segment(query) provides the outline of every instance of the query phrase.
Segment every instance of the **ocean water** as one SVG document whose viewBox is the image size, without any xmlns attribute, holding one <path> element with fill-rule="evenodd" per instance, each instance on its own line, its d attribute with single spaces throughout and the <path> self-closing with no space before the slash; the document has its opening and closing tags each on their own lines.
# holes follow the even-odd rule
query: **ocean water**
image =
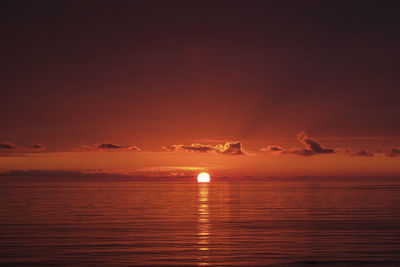
<svg viewBox="0 0 400 267">
<path fill-rule="evenodd" d="M 346 180 L 301 179 L 245 182 L 213 182 L 209 184 L 199 184 L 194 182 L 0 182 L 0 264 L 16 265 L 194 265 L 198 266 L 217 265 L 240 265 L 305 266 L 309 265 L 338 266 L 376 265 L 383 266 L 400 266 L 400 180 Z"/>
</svg>

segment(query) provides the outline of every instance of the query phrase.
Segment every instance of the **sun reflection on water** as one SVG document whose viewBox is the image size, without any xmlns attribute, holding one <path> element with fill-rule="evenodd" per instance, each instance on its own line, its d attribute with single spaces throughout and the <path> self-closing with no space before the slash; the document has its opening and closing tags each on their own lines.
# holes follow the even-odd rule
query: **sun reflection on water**
<svg viewBox="0 0 400 267">
<path fill-rule="evenodd" d="M 201 183 L 198 187 L 198 244 L 198 250 L 200 251 L 199 260 L 199 265 L 201 266 L 208 265 L 208 251 L 210 250 L 209 245 L 210 228 L 209 217 L 209 205 L 208 207 L 209 199 L 209 187 L 208 189 L 209 184 L 205 183 Z"/>
</svg>

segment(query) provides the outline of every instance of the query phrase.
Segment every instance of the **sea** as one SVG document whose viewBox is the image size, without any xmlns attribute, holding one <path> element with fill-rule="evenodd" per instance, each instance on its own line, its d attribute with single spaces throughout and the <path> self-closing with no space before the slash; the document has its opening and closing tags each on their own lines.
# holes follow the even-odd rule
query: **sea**
<svg viewBox="0 0 400 267">
<path fill-rule="evenodd" d="M 400 179 L 373 178 L 341 179 L 326 178 L 266 179 L 259 181 L 244 178 L 234 181 L 220 181 L 213 179 L 211 183 L 198 183 L 194 180 L 182 181 L 62 181 L 36 181 L 0 182 L 0 266 L 175 266 L 179 265 L 196 266 L 400 266 Z"/>
</svg>

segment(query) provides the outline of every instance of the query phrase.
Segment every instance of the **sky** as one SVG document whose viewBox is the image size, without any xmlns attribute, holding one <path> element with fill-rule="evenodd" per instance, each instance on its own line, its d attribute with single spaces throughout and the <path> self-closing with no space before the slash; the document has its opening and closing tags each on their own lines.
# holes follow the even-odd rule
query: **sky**
<svg viewBox="0 0 400 267">
<path fill-rule="evenodd" d="M 42 170 L 133 173 L 140 175 L 191 175 L 204 169 L 217 176 L 400 176 L 400 80 L 398 63 L 400 59 L 400 3 L 386 1 L 111 1 L 2 1 L 0 12 L 1 45 L 0 78 L 0 172 Z"/>
</svg>

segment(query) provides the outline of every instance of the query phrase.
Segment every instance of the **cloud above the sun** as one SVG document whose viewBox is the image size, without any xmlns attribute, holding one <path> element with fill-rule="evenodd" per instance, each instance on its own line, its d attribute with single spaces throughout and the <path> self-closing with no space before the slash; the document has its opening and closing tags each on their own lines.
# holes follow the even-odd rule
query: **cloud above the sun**
<svg viewBox="0 0 400 267">
<path fill-rule="evenodd" d="M 285 149 L 279 146 L 273 145 L 269 145 L 260 149 L 260 151 L 265 152 L 271 152 L 275 154 L 290 154 L 302 156 L 311 156 L 321 154 L 331 154 L 336 153 L 335 149 L 331 148 L 326 148 L 321 145 L 317 142 L 309 137 L 309 136 L 306 132 L 303 131 L 297 134 L 298 141 L 304 146 L 302 147 L 294 147 L 289 149 Z"/>
<path fill-rule="evenodd" d="M 0 153 L 4 154 L 21 153 L 34 153 L 46 151 L 47 149 L 44 145 L 40 144 L 30 145 L 16 145 L 10 142 L 3 142 L 1 143 L 0 144 Z"/>
<path fill-rule="evenodd" d="M 271 152 L 275 154 L 281 154 L 286 152 L 286 150 L 279 146 L 273 145 L 269 145 L 260 149 L 261 152 Z"/>
<path fill-rule="evenodd" d="M 331 148 L 324 148 L 318 143 L 310 138 L 306 132 L 302 131 L 297 136 L 298 140 L 302 143 L 304 147 L 299 150 L 296 149 L 292 150 L 292 152 L 307 156 L 311 155 L 322 154 L 328 154 L 335 153 L 335 150 Z"/>
<path fill-rule="evenodd" d="M 297 134 L 297 140 L 301 143 L 302 147 L 294 147 L 287 149 L 281 147 L 277 145 L 269 145 L 265 146 L 260 149 L 261 152 L 268 152 L 277 155 L 289 155 L 308 156 L 312 156 L 322 154 L 340 154 L 348 156 L 357 157 L 361 157 L 366 158 L 375 156 L 375 153 L 365 149 L 359 149 L 349 148 L 343 149 L 327 148 L 323 146 L 318 142 L 311 138 L 305 131 L 301 131 L 301 132 Z M 392 147 L 383 152 L 375 152 L 378 154 L 382 154 L 388 157 L 395 157 L 400 156 L 400 147 Z"/>
<path fill-rule="evenodd" d="M 400 156 L 400 147 L 394 146 L 385 149 L 373 150 L 354 148 L 346 146 L 338 147 L 330 147 L 322 144 L 304 131 L 300 131 L 297 135 L 298 146 L 287 147 L 283 147 L 279 145 L 268 145 L 261 148 L 260 151 L 274 154 L 275 155 L 294 155 L 306 157 L 327 154 L 334 154 L 346 156 L 365 158 L 386 156 L 387 157 L 395 157 Z M 52 151 L 42 144 L 24 145 L 20 145 L 10 142 L 0 142 L 0 156 L 18 156 L 38 155 L 44 152 L 50 155 L 50 152 L 141 152 L 144 150 L 140 147 L 135 145 L 123 145 L 119 143 L 108 141 L 104 141 L 88 145 L 84 145 L 74 148 L 67 148 L 63 150 L 56 151 Z M 251 150 L 243 150 L 243 143 L 239 141 L 234 141 L 224 142 L 219 140 L 209 141 L 200 141 L 190 144 L 174 144 L 162 147 L 163 152 L 181 152 L 204 153 L 226 155 L 253 155 Z M 151 152 L 158 153 L 159 151 L 146 150 L 146 152 Z M 209 142 L 208 144 L 201 142 Z"/>
<path fill-rule="evenodd" d="M 136 146 L 132 145 L 121 145 L 111 142 L 106 141 L 108 142 L 103 142 L 97 143 L 93 145 L 81 145 L 80 147 L 72 149 L 72 151 L 76 151 L 81 152 L 79 151 L 85 152 L 94 151 L 92 152 L 99 151 L 97 152 L 106 151 L 118 151 L 123 152 L 121 151 L 129 152 L 127 151 L 135 152 L 139 152 L 143 151 L 142 149 Z"/>
<path fill-rule="evenodd" d="M 184 144 L 175 145 L 163 146 L 162 149 L 167 152 L 185 152 L 208 153 L 213 153 L 229 155 L 244 155 L 245 153 L 243 149 L 242 143 L 238 141 L 233 141 L 235 142 L 227 142 L 224 144 L 220 144 L 214 145 L 194 143 L 190 145 L 182 145 Z"/>
<path fill-rule="evenodd" d="M 385 153 L 386 156 L 391 157 L 395 157 L 400 156 L 400 148 L 394 147 L 393 148 L 389 148 Z"/>
</svg>

